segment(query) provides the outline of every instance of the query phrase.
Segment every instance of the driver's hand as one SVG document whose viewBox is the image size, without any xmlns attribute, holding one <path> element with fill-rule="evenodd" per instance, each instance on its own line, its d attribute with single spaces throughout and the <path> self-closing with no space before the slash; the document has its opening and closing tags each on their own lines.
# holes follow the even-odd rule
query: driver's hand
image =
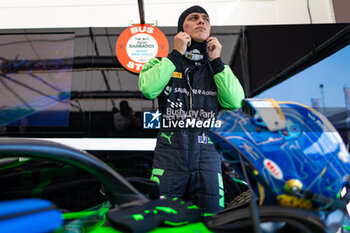
<svg viewBox="0 0 350 233">
<path fill-rule="evenodd" d="M 187 49 L 187 47 L 191 45 L 191 38 L 188 33 L 183 32 L 179 32 L 174 38 L 174 49 L 176 50 L 183 55 L 184 55 Z"/>
<path fill-rule="evenodd" d="M 221 56 L 222 45 L 221 44 L 216 37 L 209 37 L 207 40 L 208 54 L 209 58 L 211 61 Z"/>
</svg>

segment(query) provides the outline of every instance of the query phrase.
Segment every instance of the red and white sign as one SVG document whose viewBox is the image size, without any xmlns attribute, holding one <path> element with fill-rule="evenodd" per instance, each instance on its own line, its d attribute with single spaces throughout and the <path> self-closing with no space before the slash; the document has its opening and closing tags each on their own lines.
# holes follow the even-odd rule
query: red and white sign
<svg viewBox="0 0 350 233">
<path fill-rule="evenodd" d="M 277 179 L 283 179 L 283 175 L 282 171 L 276 163 L 271 160 L 267 159 L 266 159 L 262 162 L 264 163 L 264 167 L 268 170 L 269 173 Z"/>
<path fill-rule="evenodd" d="M 123 31 L 119 37 L 116 44 L 116 48 L 115 48 L 117 57 L 122 66 L 132 72 L 136 73 L 140 73 L 143 65 L 150 59 L 154 57 L 164 57 L 168 55 L 169 47 L 167 38 L 161 30 L 151 25 L 143 24 L 139 24 L 129 27 Z"/>
</svg>

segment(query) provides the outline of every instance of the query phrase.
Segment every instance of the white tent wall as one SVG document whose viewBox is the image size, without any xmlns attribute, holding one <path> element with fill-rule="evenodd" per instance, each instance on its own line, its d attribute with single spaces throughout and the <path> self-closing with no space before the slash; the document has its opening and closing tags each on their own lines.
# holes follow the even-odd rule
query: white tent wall
<svg viewBox="0 0 350 233">
<path fill-rule="evenodd" d="M 188 7 L 194 5 L 200 5 L 207 10 L 212 20 L 212 25 L 220 26 L 225 25 L 257 25 L 280 24 L 299 24 L 320 23 L 335 23 L 332 0 L 207 0 L 197 1 L 175 0 L 144 0 L 145 19 L 146 23 L 156 23 L 158 27 L 177 26 L 177 20 L 182 11 Z M 137 0 L 76 0 L 72 1 L 64 0 L 38 0 L 34 1 L 22 0 L 0 0 L 0 29 L 31 28 L 61 28 L 84 27 L 126 27 L 140 22 L 138 6 Z"/>
</svg>

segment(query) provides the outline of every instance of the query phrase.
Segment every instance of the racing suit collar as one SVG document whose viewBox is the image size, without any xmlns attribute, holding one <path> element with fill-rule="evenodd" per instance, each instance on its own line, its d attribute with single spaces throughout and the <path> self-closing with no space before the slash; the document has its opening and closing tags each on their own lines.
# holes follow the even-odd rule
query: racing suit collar
<svg viewBox="0 0 350 233">
<path fill-rule="evenodd" d="M 187 46 L 187 50 L 184 55 L 186 58 L 192 61 L 198 62 L 204 62 L 208 61 L 207 45 L 206 41 L 202 42 L 197 42 L 193 40 L 191 40 L 191 44 L 188 48 Z"/>
</svg>

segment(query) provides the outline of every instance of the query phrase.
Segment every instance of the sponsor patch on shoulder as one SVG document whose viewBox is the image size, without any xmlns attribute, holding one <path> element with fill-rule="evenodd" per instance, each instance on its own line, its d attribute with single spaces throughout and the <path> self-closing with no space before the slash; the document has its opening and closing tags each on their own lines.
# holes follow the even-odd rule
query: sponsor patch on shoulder
<svg viewBox="0 0 350 233">
<path fill-rule="evenodd" d="M 170 77 L 182 79 L 182 73 L 178 72 L 173 72 L 172 76 Z"/>
</svg>

